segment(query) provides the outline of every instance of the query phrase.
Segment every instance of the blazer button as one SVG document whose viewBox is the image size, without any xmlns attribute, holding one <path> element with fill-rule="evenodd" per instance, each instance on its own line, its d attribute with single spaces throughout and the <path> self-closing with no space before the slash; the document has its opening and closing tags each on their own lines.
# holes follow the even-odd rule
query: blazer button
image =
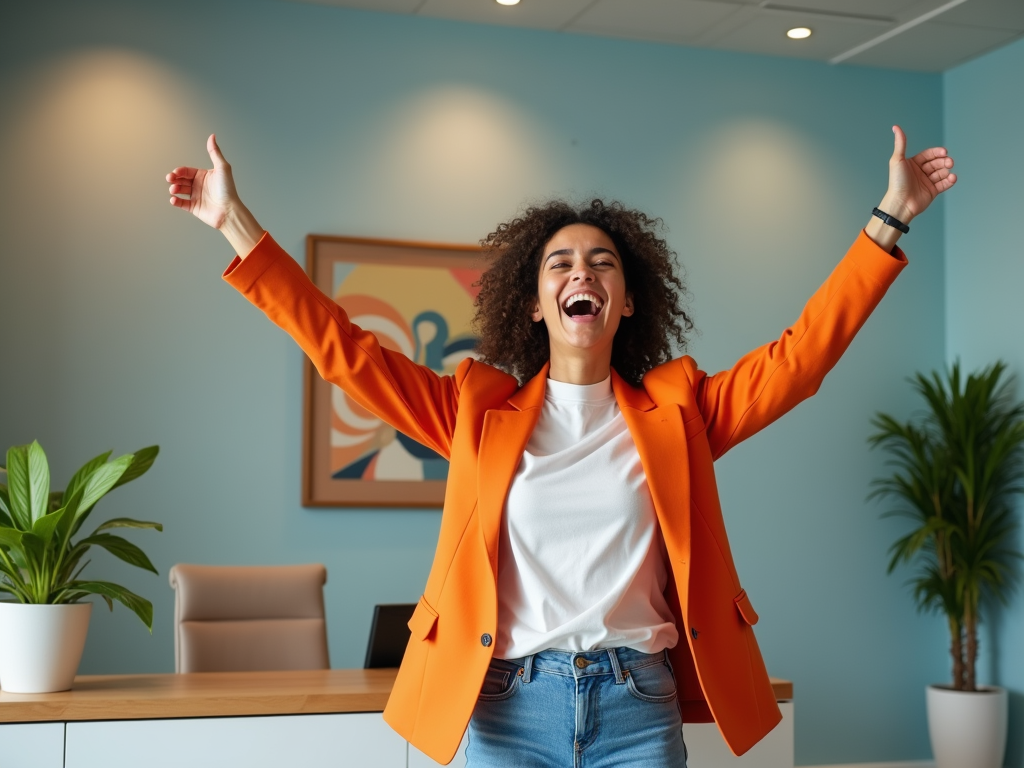
<svg viewBox="0 0 1024 768">
<path fill-rule="evenodd" d="M 492 643 L 492 637 L 489 633 L 485 633 L 480 637 L 481 644 L 485 647 L 489 647 Z"/>
</svg>

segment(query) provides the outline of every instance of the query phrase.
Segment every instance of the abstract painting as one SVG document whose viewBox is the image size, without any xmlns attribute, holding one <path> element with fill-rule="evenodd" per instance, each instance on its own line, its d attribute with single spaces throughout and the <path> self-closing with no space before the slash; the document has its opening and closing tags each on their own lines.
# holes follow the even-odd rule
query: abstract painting
<svg viewBox="0 0 1024 768">
<path fill-rule="evenodd" d="M 440 375 L 452 375 L 460 361 L 474 354 L 476 339 L 471 331 L 479 279 L 484 266 L 479 247 L 309 235 L 307 239 L 307 270 L 318 287 L 345 310 L 353 324 L 373 333 L 383 347 L 400 353 Z M 380 420 L 337 386 L 323 381 L 307 359 L 305 363 L 304 506 L 441 506 L 449 463 L 434 451 Z"/>
</svg>

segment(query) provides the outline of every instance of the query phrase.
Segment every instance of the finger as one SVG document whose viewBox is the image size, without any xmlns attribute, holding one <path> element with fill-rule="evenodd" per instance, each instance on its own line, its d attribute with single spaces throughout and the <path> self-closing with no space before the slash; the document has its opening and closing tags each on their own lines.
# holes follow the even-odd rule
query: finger
<svg viewBox="0 0 1024 768">
<path fill-rule="evenodd" d="M 936 184 L 940 180 L 945 178 L 950 175 L 949 169 L 942 168 L 935 171 L 928 176 L 929 180 Z"/>
<path fill-rule="evenodd" d="M 192 191 L 192 184 L 172 184 L 169 188 L 169 193 L 176 195 L 180 194 L 191 195 Z"/>
<path fill-rule="evenodd" d="M 167 174 L 166 180 L 170 182 L 174 180 L 172 177 L 191 180 L 195 177 L 199 169 L 192 167 L 180 167 L 173 169 L 171 173 Z"/>
<path fill-rule="evenodd" d="M 927 175 L 939 169 L 950 169 L 954 164 L 951 158 L 947 157 L 940 157 L 929 161 L 920 166 Z"/>
<path fill-rule="evenodd" d="M 906 144 L 906 137 L 902 129 L 898 125 L 894 125 L 892 128 L 894 135 L 894 149 L 892 157 L 893 160 L 901 161 L 905 158 Z"/>
<path fill-rule="evenodd" d="M 172 196 L 169 199 L 170 204 L 175 207 L 180 208 L 187 210 L 191 210 L 191 201 L 187 199 Z"/>
<path fill-rule="evenodd" d="M 951 188 L 956 183 L 957 179 L 956 174 L 951 173 L 945 178 L 938 182 L 935 186 L 938 192 L 943 192 Z"/>
<path fill-rule="evenodd" d="M 943 147 L 931 147 L 920 152 L 913 158 L 919 165 L 929 161 L 947 156 L 947 150 Z"/>
<path fill-rule="evenodd" d="M 217 143 L 215 134 L 211 134 L 208 139 L 207 145 L 207 149 L 213 163 L 215 169 L 222 169 L 229 166 L 221 151 Z"/>
</svg>

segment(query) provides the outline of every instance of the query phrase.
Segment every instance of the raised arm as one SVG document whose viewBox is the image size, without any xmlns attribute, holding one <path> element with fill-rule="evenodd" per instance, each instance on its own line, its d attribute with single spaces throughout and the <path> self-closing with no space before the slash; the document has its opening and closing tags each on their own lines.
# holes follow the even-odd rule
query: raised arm
<svg viewBox="0 0 1024 768">
<path fill-rule="evenodd" d="M 225 273 L 225 278 L 299 344 L 324 379 L 341 387 L 358 403 L 385 422 L 448 458 L 458 405 L 459 384 L 471 363 L 464 361 L 455 377 L 441 375 L 381 346 L 374 335 L 351 323 L 345 311 L 317 288 L 301 268 L 264 230 L 237 195 L 231 169 L 212 134 L 206 144 L 214 168 L 177 167 L 166 176 L 173 206 L 189 212 L 224 235 L 238 256 Z"/>
<path fill-rule="evenodd" d="M 687 362 L 714 458 L 763 428 L 818 390 L 826 374 L 837 362 L 907 261 L 895 244 L 903 232 L 898 226 L 907 224 L 926 209 L 936 197 L 956 183 L 952 160 L 942 146 L 927 149 L 910 158 L 905 158 L 906 138 L 899 126 L 894 126 L 894 151 L 889 161 L 889 188 L 877 207 L 891 218 L 888 223 L 874 214 L 837 268 L 811 298 L 795 323 L 784 331 L 780 338 L 745 355 L 730 369 L 707 377 Z"/>
</svg>

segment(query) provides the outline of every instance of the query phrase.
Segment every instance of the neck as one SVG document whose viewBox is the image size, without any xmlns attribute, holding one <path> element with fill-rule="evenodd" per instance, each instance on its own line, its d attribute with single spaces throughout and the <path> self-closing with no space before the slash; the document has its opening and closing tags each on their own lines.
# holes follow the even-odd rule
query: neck
<svg viewBox="0 0 1024 768">
<path fill-rule="evenodd" d="M 610 376 L 610 349 L 606 355 L 596 356 L 592 354 L 558 354 L 552 348 L 550 361 L 549 378 L 562 382 L 579 385 L 597 384 Z"/>
</svg>

